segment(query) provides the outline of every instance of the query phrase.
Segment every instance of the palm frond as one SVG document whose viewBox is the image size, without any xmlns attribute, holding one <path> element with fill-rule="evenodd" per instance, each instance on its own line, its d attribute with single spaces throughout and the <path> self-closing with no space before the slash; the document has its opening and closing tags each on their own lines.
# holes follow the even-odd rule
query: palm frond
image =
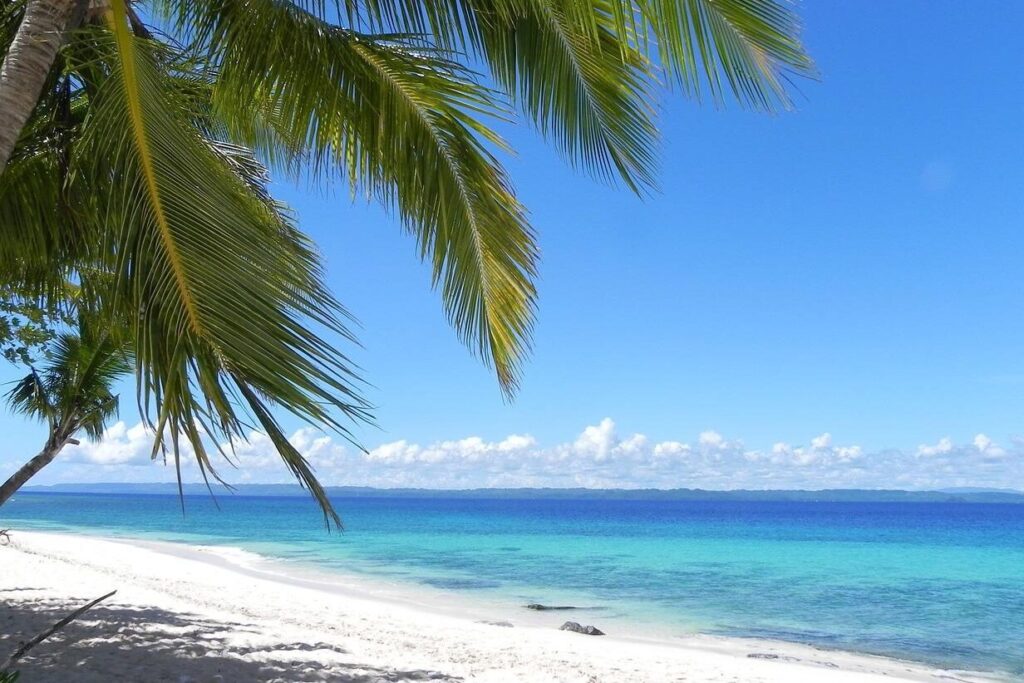
<svg viewBox="0 0 1024 683">
<path fill-rule="evenodd" d="M 495 80 L 572 160 L 601 176 L 616 172 L 633 190 L 650 187 L 655 166 L 652 152 L 656 136 L 652 122 L 651 92 L 663 72 L 688 95 L 702 100 L 707 92 L 719 104 L 729 95 L 744 105 L 769 111 L 790 106 L 791 76 L 814 76 L 814 65 L 800 42 L 800 22 L 789 1 L 780 0 L 348 0 L 343 11 L 349 22 L 375 31 L 407 32 L 429 37 L 434 44 L 453 51 L 462 51 L 487 64 Z M 324 12 L 338 11 L 331 3 L 312 3 Z"/>
<path fill-rule="evenodd" d="M 110 330 L 83 316 L 79 320 L 77 340 L 77 361 L 74 366 L 74 372 L 65 391 L 68 404 L 65 411 L 76 415 L 77 426 L 85 430 L 92 439 L 99 440 L 109 419 L 117 415 L 119 406 L 118 396 L 112 393 L 111 388 L 116 381 L 133 369 L 131 352 L 124 339 L 119 337 L 116 330 Z M 60 365 L 59 355 L 55 354 L 53 363 Z"/>
<path fill-rule="evenodd" d="M 525 110 L 545 136 L 553 140 L 571 161 L 607 180 L 618 177 L 638 194 L 655 185 L 657 128 L 654 123 L 653 76 L 646 58 L 637 50 L 630 34 L 616 34 L 611 19 L 611 4 L 598 0 L 585 3 L 550 0 L 530 0 L 513 4 L 513 10 L 488 15 L 488 1 L 471 0 L 466 4 L 478 19 L 479 51 L 499 85 Z"/>
<path fill-rule="evenodd" d="M 70 273 L 98 236 L 89 223 L 81 218 L 88 209 L 89 200 L 77 194 L 78 186 L 72 182 L 69 155 L 87 104 L 66 78 L 54 79 L 54 85 L 45 92 L 23 131 L 4 173 L 4 182 L 0 184 L 0 277 L 4 283 L 16 283 L 20 289 L 36 289 L 41 294 L 49 292 L 56 301 Z"/>
<path fill-rule="evenodd" d="M 572 163 L 604 179 L 619 178 L 637 193 L 654 187 L 656 129 L 653 122 L 652 73 L 646 57 L 638 50 L 632 32 L 618 32 L 612 15 L 621 5 L 603 0 L 371 0 L 363 2 L 346 1 L 344 13 L 350 24 L 376 32 L 392 32 L 416 35 L 464 60 L 463 54 L 486 65 L 501 91 L 525 113 L 548 139 L 552 140 Z"/>
<path fill-rule="evenodd" d="M 813 76 L 816 68 L 800 42 L 800 22 L 790 3 L 785 0 L 612 0 L 621 6 L 616 14 L 620 31 L 627 30 L 626 17 L 637 24 L 638 37 L 654 37 L 654 49 L 661 65 L 675 82 L 688 94 L 698 98 L 707 90 L 716 102 L 722 102 L 727 91 L 742 104 L 769 111 L 790 106 L 788 76 Z"/>
<path fill-rule="evenodd" d="M 0 184 L 0 271 L 5 282 L 25 283 L 32 273 L 54 274 L 51 265 L 67 263 L 67 259 L 59 258 L 64 234 L 61 218 L 62 194 L 61 177 L 56 168 L 57 160 L 50 150 L 37 150 L 32 153 L 14 154 L 4 173 L 4 182 Z"/>
<path fill-rule="evenodd" d="M 52 438 L 66 438 L 83 428 L 93 439 L 99 439 L 109 418 L 117 413 L 119 399 L 111 390 L 116 381 L 131 370 L 127 350 L 105 331 L 99 333 L 81 317 L 76 331 L 60 333 L 51 346 L 51 352 L 43 369 L 39 372 L 34 369 L 14 386 L 7 396 L 8 403 L 14 411 L 48 421 Z"/>
<path fill-rule="evenodd" d="M 229 439 L 244 437 L 245 414 L 233 397 L 250 393 L 263 411 L 276 404 L 302 418 L 348 435 L 349 419 L 368 420 L 366 405 L 356 392 L 357 379 L 350 363 L 317 330 L 348 337 L 343 311 L 323 287 L 319 259 L 293 228 L 282 229 L 281 217 L 253 192 L 189 122 L 187 109 L 164 80 L 157 57 L 129 31 L 122 0 L 113 1 L 108 19 L 118 55 L 110 77 L 96 96 L 90 119 L 86 122 L 80 158 L 94 183 L 112 175 L 120 180 L 122 191 L 102 197 L 103 216 L 113 228 L 111 253 L 118 307 L 132 315 L 140 408 L 155 428 L 158 447 L 166 445 L 179 458 L 179 438 L 188 442 L 204 475 L 214 472 L 204 440 L 208 429 Z M 322 499 L 325 515 L 334 517 L 329 501 Z"/>
<path fill-rule="evenodd" d="M 42 378 L 34 369 L 28 375 L 16 382 L 13 388 L 7 393 L 6 398 L 8 405 L 13 412 L 22 414 L 42 420 L 52 421 L 55 415 L 54 407 L 51 402 Z"/>
<path fill-rule="evenodd" d="M 342 523 L 340 518 L 334 510 L 326 493 L 306 459 L 288 439 L 281 429 L 279 424 L 258 396 L 243 380 L 237 383 L 241 394 L 256 418 L 259 425 L 274 445 L 289 470 L 301 485 L 307 489 L 320 506 L 328 520 L 340 528 Z"/>
<path fill-rule="evenodd" d="M 276 131 L 275 144 L 306 160 L 321 174 L 340 171 L 355 189 L 367 192 L 395 209 L 417 241 L 421 257 L 431 264 L 450 321 L 463 340 L 494 367 L 502 388 L 510 394 L 516 388 L 533 318 L 537 250 L 532 230 L 504 172 L 488 146 L 504 143 L 476 117 L 503 114 L 495 95 L 441 51 L 414 42 L 408 37 L 373 38 L 334 26 L 285 4 L 259 1 L 221 3 L 211 33 L 212 61 L 220 65 L 215 102 L 233 137 L 260 149 L 265 139 L 248 127 L 253 109 Z"/>
<path fill-rule="evenodd" d="M 13 0 L 15 1 L 5 2 L 2 8 L 0 8 L 0 60 L 6 57 L 7 52 L 12 42 L 24 15 L 25 5 L 24 0 Z"/>
</svg>

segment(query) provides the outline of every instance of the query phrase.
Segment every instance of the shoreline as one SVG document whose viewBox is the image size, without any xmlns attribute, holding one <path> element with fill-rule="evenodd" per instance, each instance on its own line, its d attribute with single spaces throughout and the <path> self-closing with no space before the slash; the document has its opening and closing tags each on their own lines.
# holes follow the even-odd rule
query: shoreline
<svg viewBox="0 0 1024 683">
<path fill-rule="evenodd" d="M 117 671 L 123 680 L 135 680 L 132 667 L 144 667 L 147 680 L 293 680 L 388 681 L 419 680 L 505 681 L 780 681 L 838 683 L 848 681 L 995 681 L 996 675 L 938 669 L 917 663 L 777 641 L 698 635 L 653 638 L 618 634 L 596 637 L 558 631 L 556 622 L 571 620 L 603 627 L 599 612 L 539 613 L 479 603 L 438 589 L 418 591 L 361 576 L 311 568 L 233 547 L 14 529 L 9 546 L 0 547 L 0 595 L 6 615 L 0 612 L 0 645 L 4 652 L 45 625 L 86 600 L 116 588 L 119 593 L 69 627 L 67 649 L 49 641 L 24 660 L 25 680 L 66 680 L 73 665 L 75 680 L 108 680 Z M 122 648 L 124 637 L 138 641 Z M 152 672 L 164 668 L 163 679 Z"/>
</svg>

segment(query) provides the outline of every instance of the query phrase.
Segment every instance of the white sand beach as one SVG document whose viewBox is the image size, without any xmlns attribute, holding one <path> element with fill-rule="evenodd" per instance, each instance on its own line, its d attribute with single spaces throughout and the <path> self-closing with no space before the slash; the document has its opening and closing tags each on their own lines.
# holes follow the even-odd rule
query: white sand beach
<svg viewBox="0 0 1024 683">
<path fill-rule="evenodd" d="M 771 642 L 691 637 L 656 642 L 633 639 L 614 632 L 602 637 L 580 635 L 540 625 L 527 614 L 508 613 L 489 620 L 421 604 L 381 597 L 349 579 L 332 584 L 319 581 L 289 580 L 240 561 L 229 552 L 205 547 L 13 530 L 10 544 L 0 548 L 0 660 L 19 644 L 84 603 L 116 588 L 117 594 L 29 653 L 20 665 L 24 683 L 87 681 L 337 681 L 349 683 L 412 681 L 718 682 L 863 683 L 886 681 L 941 681 L 982 679 L 898 661 Z"/>
</svg>

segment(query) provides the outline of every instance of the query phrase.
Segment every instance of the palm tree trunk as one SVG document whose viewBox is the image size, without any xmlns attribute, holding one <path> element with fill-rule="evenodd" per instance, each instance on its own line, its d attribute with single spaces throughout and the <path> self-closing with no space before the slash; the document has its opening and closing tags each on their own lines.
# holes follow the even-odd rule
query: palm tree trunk
<svg viewBox="0 0 1024 683">
<path fill-rule="evenodd" d="M 67 443 L 77 443 L 75 439 L 59 438 L 50 438 L 43 450 L 29 461 L 10 477 L 0 488 L 0 506 L 2 506 L 13 496 L 15 492 L 56 457 Z"/>
<path fill-rule="evenodd" d="M 23 19 L 0 68 L 0 174 L 4 170 L 20 134 L 38 100 L 74 12 L 76 0 L 28 0 Z"/>
</svg>

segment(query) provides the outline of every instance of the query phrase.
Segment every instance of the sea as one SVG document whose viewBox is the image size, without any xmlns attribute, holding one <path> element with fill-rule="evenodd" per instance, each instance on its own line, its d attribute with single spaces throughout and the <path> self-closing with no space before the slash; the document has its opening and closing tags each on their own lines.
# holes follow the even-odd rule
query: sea
<svg viewBox="0 0 1024 683">
<path fill-rule="evenodd" d="M 241 549 L 293 566 L 360 576 L 517 610 L 530 603 L 580 607 L 587 622 L 636 634 L 704 635 L 778 640 L 910 660 L 948 669 L 994 672 L 1005 678 L 1024 680 L 1024 504 L 937 502 L 832 502 L 491 498 L 391 495 L 382 493 L 333 499 L 344 520 L 344 531 L 327 531 L 316 507 L 306 498 L 238 495 L 186 496 L 184 512 L 176 495 L 22 492 L 0 510 L 0 528 L 72 531 Z"/>
</svg>

